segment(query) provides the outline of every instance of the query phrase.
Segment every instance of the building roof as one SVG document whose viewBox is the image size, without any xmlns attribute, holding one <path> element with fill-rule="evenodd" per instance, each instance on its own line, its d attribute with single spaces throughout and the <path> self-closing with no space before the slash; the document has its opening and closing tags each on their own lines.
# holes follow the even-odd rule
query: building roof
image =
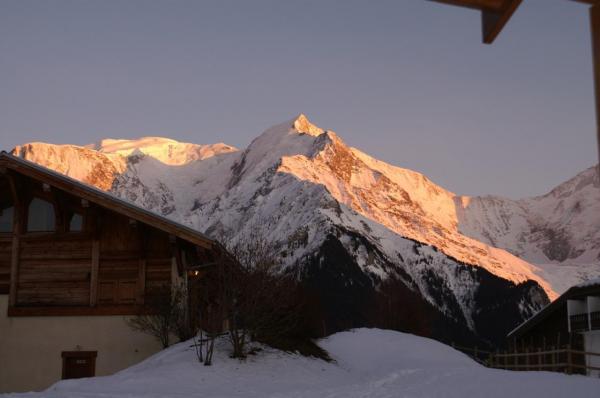
<svg viewBox="0 0 600 398">
<path fill-rule="evenodd" d="M 0 155 L 0 166 L 43 182 L 58 189 L 65 191 L 88 201 L 109 209 L 125 216 L 163 231 L 196 245 L 210 249 L 218 245 L 217 242 L 198 231 L 179 223 L 173 221 L 156 213 L 149 211 L 92 186 L 29 161 L 2 151 Z"/>
<path fill-rule="evenodd" d="M 573 286 L 555 300 L 546 306 L 529 319 L 521 324 L 511 331 L 508 335 L 509 338 L 518 338 L 541 322 L 553 313 L 563 307 L 568 299 L 575 299 L 591 295 L 600 295 L 600 279 L 597 279 Z"/>
</svg>

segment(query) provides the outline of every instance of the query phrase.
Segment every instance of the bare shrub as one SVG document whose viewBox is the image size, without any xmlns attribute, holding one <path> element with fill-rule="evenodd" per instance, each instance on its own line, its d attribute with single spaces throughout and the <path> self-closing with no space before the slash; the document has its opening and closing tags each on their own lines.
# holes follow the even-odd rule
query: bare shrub
<svg viewBox="0 0 600 398">
<path fill-rule="evenodd" d="M 218 260 L 216 265 L 204 271 L 201 276 L 190 280 L 191 308 L 192 327 L 194 331 L 194 345 L 199 362 L 203 363 L 208 366 L 212 364 L 212 358 L 214 350 L 215 339 L 222 334 L 226 317 L 225 316 L 225 306 L 223 305 L 225 284 L 223 277 L 226 266 L 226 255 L 223 251 L 221 254 L 223 258 Z"/>
<path fill-rule="evenodd" d="M 302 314 L 303 301 L 297 280 L 283 269 L 280 257 L 274 245 L 267 240 L 261 228 L 253 228 L 253 233 L 237 239 L 234 244 L 229 244 L 217 265 L 202 278 L 206 298 L 203 304 L 203 319 L 212 326 L 207 330 L 225 326 L 232 349 L 232 357 L 243 358 L 247 355 L 247 345 L 250 340 L 273 343 L 295 333 Z M 223 238 L 222 242 L 231 242 L 231 239 Z"/>
<path fill-rule="evenodd" d="M 183 330 L 187 313 L 185 303 L 186 292 L 184 287 L 179 287 L 172 289 L 165 287 L 158 294 L 147 299 L 139 314 L 134 317 L 127 320 L 129 327 L 134 330 L 150 335 L 160 342 L 163 348 L 167 348 L 170 344 L 170 337 L 172 333 L 185 338 Z"/>
</svg>

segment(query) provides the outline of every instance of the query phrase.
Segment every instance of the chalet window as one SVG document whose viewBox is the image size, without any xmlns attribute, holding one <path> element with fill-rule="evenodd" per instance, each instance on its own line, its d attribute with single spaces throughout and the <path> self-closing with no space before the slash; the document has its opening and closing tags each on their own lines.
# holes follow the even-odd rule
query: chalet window
<svg viewBox="0 0 600 398">
<path fill-rule="evenodd" d="M 77 213 L 73 213 L 70 218 L 69 227 L 69 231 L 72 232 L 81 232 L 83 229 L 83 217 L 81 214 Z"/>
<path fill-rule="evenodd" d="M 0 233 L 8 233 L 12 232 L 13 228 L 13 219 L 14 207 L 10 206 L 0 206 Z"/>
<path fill-rule="evenodd" d="M 27 221 L 27 231 L 32 232 L 46 232 L 55 231 L 56 227 L 56 219 L 54 206 L 51 202 L 38 198 L 34 198 L 29 205 Z"/>
</svg>

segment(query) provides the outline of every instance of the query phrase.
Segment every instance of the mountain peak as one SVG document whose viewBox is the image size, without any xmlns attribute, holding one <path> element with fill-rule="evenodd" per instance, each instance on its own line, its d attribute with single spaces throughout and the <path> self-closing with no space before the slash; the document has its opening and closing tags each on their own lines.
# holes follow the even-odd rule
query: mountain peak
<svg viewBox="0 0 600 398">
<path fill-rule="evenodd" d="M 318 136 L 324 133 L 324 130 L 311 123 L 304 113 L 300 113 L 293 121 L 292 126 L 296 131 L 314 136 Z"/>
</svg>

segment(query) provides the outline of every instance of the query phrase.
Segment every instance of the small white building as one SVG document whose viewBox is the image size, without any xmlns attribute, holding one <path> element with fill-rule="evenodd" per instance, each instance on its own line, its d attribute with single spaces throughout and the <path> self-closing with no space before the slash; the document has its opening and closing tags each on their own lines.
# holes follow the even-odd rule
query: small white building
<svg viewBox="0 0 600 398">
<path fill-rule="evenodd" d="M 591 352 L 600 353 L 600 280 L 595 280 L 576 287 L 584 289 L 592 287 L 593 290 L 584 295 L 567 299 L 568 327 L 569 332 L 583 334 L 583 339 L 584 351 Z M 600 356 L 594 356 L 588 355 L 586 358 L 586 365 L 597 369 L 588 370 L 588 374 L 598 377 L 600 377 Z"/>
<path fill-rule="evenodd" d="M 511 349 L 517 350 L 542 351 L 553 348 L 562 348 L 568 345 L 577 353 L 571 358 L 581 373 L 585 367 L 585 373 L 591 376 L 600 377 L 600 355 L 582 354 L 580 352 L 600 354 L 600 278 L 574 286 L 531 318 L 514 329 L 508 336 Z"/>
</svg>

